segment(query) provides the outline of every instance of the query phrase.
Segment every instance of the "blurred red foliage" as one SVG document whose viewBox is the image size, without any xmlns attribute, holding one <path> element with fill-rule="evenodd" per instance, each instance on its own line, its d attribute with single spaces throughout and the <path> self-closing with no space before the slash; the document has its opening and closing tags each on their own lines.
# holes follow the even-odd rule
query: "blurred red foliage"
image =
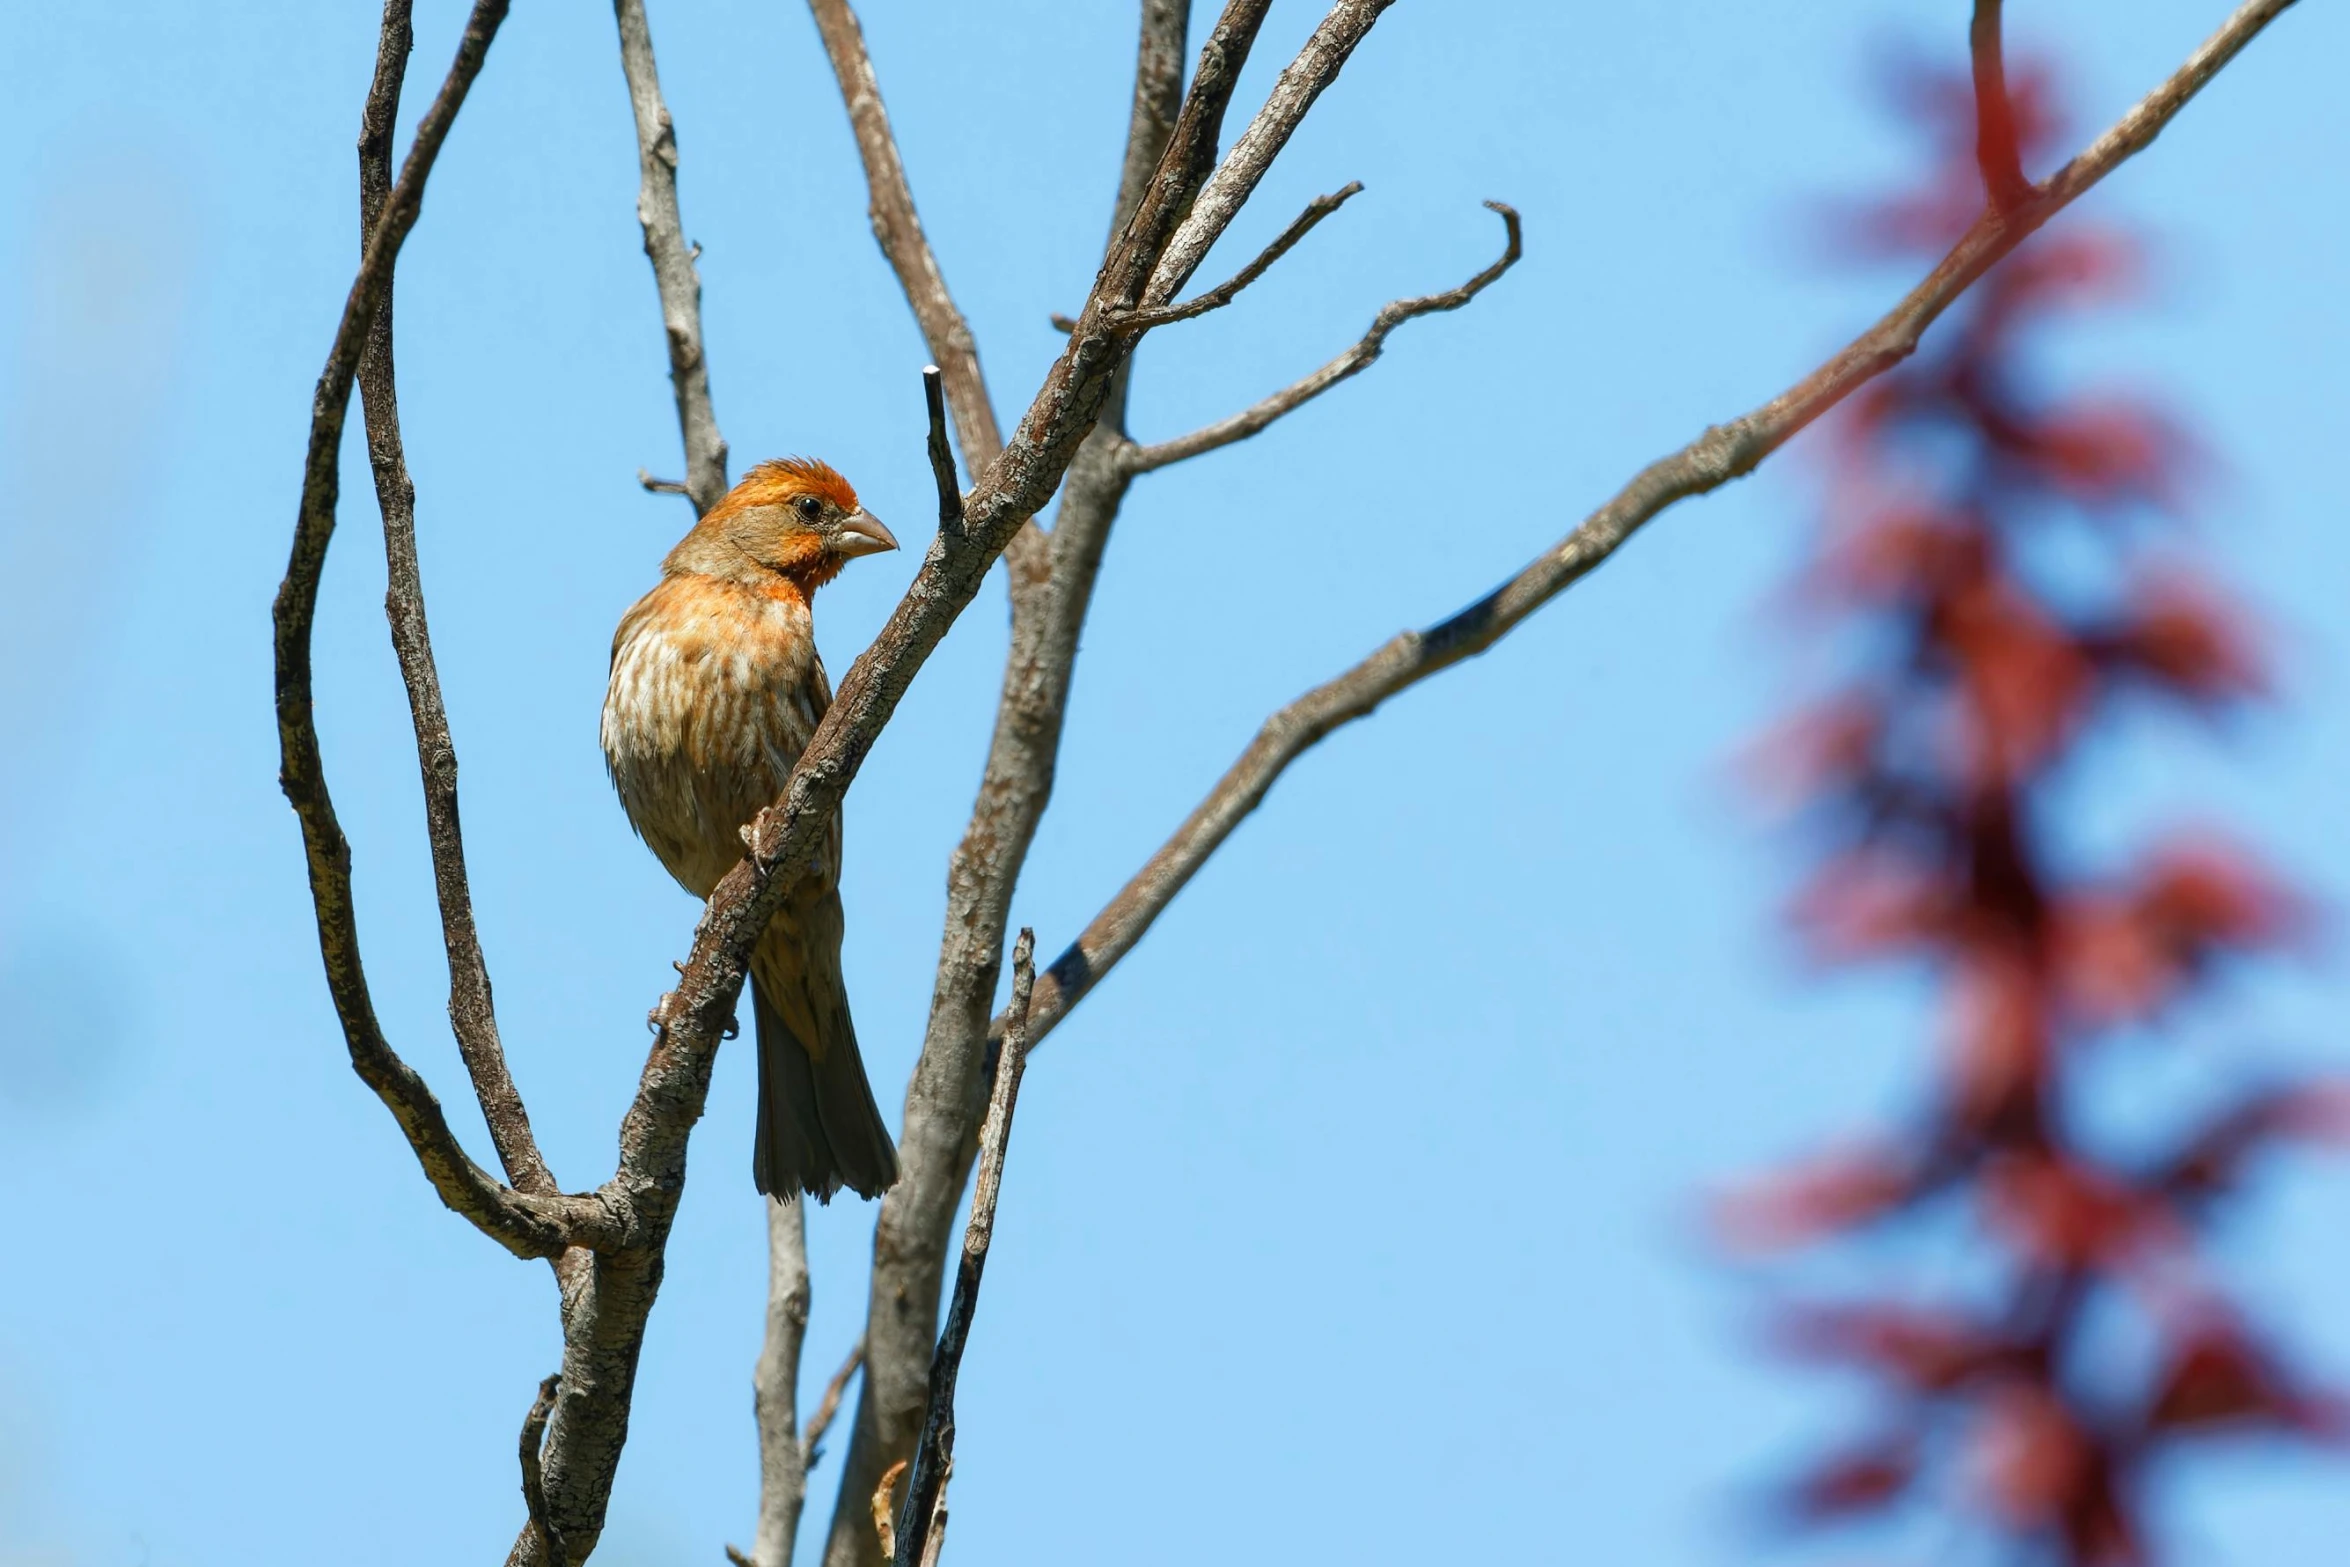
<svg viewBox="0 0 2350 1567">
<path fill-rule="evenodd" d="M 2121 1156 L 2088 1136 L 2087 1054 L 2146 1047 L 2111 1035 L 2155 1023 L 2208 987 L 2218 965 L 2286 943 L 2304 923 L 2301 901 L 2239 850 L 2205 837 L 2156 843 L 2096 875 L 2064 839 L 2057 787 L 2076 812 L 2084 740 L 2125 703 L 2214 716 L 2263 692 L 2263 672 L 2243 616 L 2203 580 L 2151 558 L 2183 506 L 2196 447 L 2174 418 L 2132 397 L 2051 397 L 2039 392 L 2027 345 L 2063 313 L 2115 298 L 2143 271 L 2141 242 L 2068 219 L 1985 278 L 1913 361 L 1857 395 L 1829 431 L 1827 536 L 1796 597 L 1809 622 L 1853 652 L 1854 677 L 1785 727 L 1765 750 L 1770 783 L 1824 830 L 1822 857 L 1793 903 L 1797 925 L 1827 962 L 1922 961 L 1944 995 L 1943 1061 L 1922 1114 L 1898 1139 L 1845 1149 L 1758 1183 L 1725 1205 L 1730 1235 L 1752 1249 L 1956 1222 L 1966 1252 L 1951 1300 L 1928 1307 L 1895 1281 L 1882 1297 L 1791 1311 L 1779 1326 L 1784 1351 L 1861 1371 L 1883 1396 L 1867 1437 L 1822 1459 L 1788 1488 L 1788 1507 L 1806 1523 L 1881 1516 L 1902 1504 L 1955 1495 L 1965 1517 L 2027 1558 L 2087 1567 L 2147 1561 L 2149 1466 L 2166 1451 L 2226 1429 L 2335 1441 L 2349 1430 L 2339 1403 L 2292 1372 L 2196 1259 L 2216 1198 L 2235 1189 L 2249 1160 L 2285 1140 L 2339 1140 L 2350 1128 L 2350 1095 L 2332 1084 L 2270 1088 L 2223 1109 L 2161 1151 Z M 1911 70 L 1897 85 L 1935 154 L 1919 188 L 1839 216 L 1839 246 L 1864 260 L 1938 255 L 1983 208 L 1973 96 L 1966 77 Z M 2046 72 L 2024 72 L 2014 86 L 2017 139 L 2029 167 L 2060 129 Z"/>
</svg>

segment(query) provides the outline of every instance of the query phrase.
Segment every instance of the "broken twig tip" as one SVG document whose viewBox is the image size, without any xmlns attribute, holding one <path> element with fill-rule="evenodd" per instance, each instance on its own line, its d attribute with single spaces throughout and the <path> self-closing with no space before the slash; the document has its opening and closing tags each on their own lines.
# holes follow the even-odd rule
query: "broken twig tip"
<svg viewBox="0 0 2350 1567">
<path fill-rule="evenodd" d="M 871 1513 L 883 1556 L 894 1559 L 896 1552 L 896 1532 L 894 1522 L 895 1492 L 909 1465 L 909 1460 L 899 1459 L 885 1472 L 871 1498 Z"/>
</svg>

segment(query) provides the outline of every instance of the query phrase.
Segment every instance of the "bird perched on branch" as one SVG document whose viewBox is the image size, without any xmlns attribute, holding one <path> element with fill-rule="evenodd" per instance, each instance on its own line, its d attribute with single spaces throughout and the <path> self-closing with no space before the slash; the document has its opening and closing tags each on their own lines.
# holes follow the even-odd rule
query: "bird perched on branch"
<svg viewBox="0 0 2350 1567">
<path fill-rule="evenodd" d="M 896 549 L 891 532 L 862 508 L 849 482 L 821 462 L 794 459 L 757 464 L 664 559 L 662 581 L 626 612 L 615 635 L 601 734 L 609 771 L 632 825 L 668 871 L 691 894 L 703 900 L 745 853 L 741 829 L 778 796 L 833 697 L 813 639 L 811 599 L 853 557 Z M 782 1198 L 804 1190 L 824 1201 L 844 1185 L 870 1199 L 894 1184 L 898 1162 L 862 1066 L 841 971 L 840 822 L 836 814 L 752 954 L 749 968 L 759 1073 L 754 1178 L 759 1191 Z"/>
</svg>

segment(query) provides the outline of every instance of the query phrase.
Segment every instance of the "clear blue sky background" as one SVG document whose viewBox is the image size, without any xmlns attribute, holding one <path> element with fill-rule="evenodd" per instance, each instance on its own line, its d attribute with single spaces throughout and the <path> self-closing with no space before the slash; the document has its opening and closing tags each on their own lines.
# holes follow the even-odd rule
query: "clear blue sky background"
<svg viewBox="0 0 2350 1567">
<path fill-rule="evenodd" d="M 1494 654 L 1406 697 L 1304 760 L 1128 963 L 1037 1057 L 964 1394 L 952 1551 L 961 1563 L 1552 1559 L 1688 1567 L 1751 1560 L 1753 1488 L 1851 1412 L 1835 1390 L 1754 1355 L 1757 1289 L 1707 1252 L 1695 1213 L 1723 1181 L 1907 1103 L 1932 1029 L 1910 987 L 1807 979 L 1775 914 L 1794 860 L 1731 777 L 1730 759 L 1804 684 L 1763 610 L 1805 540 L 1814 488 L 1800 448 L 1756 479 L 1679 511 Z M 293 517 L 308 399 L 356 253 L 352 144 L 376 32 L 369 4 L 22 6 L 0 65 L 0 272 L 0 1139 L 13 1198 L 0 1322 L 0 1562 L 207 1566 L 494 1560 L 518 1525 L 514 1431 L 557 1350 L 551 1284 L 438 1208 L 385 1114 L 349 1073 L 320 978 L 294 823 L 276 791 L 266 616 Z M 1269 710 L 1386 637 L 1473 598 L 1651 458 L 1777 390 L 1876 314 L 1904 280 L 1825 273 L 1793 235 L 1807 199 L 1879 188 L 1912 154 L 1870 87 L 1873 51 L 1905 37 L 1957 61 L 1962 3 L 1622 6 L 1414 0 L 1391 11 L 1239 225 L 1235 253 L 1350 177 L 1370 190 L 1233 310 L 1152 340 L 1135 397 L 1139 432 L 1177 434 L 1322 361 L 1387 298 L 1454 284 L 1496 249 L 1487 195 L 1525 211 L 1528 260 L 1466 313 L 1410 325 L 1378 368 L 1252 444 L 1140 484 L 1105 569 L 1059 789 L 1015 911 L 1055 950 L 1192 804 Z M 475 883 L 513 1064 L 560 1176 L 599 1180 L 692 907 L 626 831 L 594 741 L 610 628 L 689 517 L 632 477 L 679 466 L 655 302 L 634 219 L 635 151 L 607 10 L 519 5 L 448 147 L 400 273 L 401 377 L 434 625 L 462 756 Z M 2350 548 L 2342 523 L 2350 11 L 2300 6 L 2088 205 L 2165 237 L 2153 301 L 2067 339 L 2061 371 L 2174 399 L 2219 454 L 2199 543 L 2268 612 L 2289 701 L 2215 749 L 2172 735 L 2110 757 L 2095 800 L 2101 841 L 2180 814 L 2235 824 L 2340 907 L 2350 892 Z M 913 543 L 925 511 L 915 332 L 870 241 L 843 112 L 797 4 L 653 3 L 723 427 L 737 456 L 823 454 Z M 1097 258 L 1128 94 L 1130 4 L 872 5 L 871 40 L 925 216 L 1009 418 L 1025 403 Z M 748 1056 L 721 1057 L 601 1562 L 707 1563 L 750 1532 L 762 1221 L 747 1182 Z M 994 587 L 926 669 L 850 800 L 847 958 L 869 1062 L 893 1115 L 928 996 L 945 861 L 975 783 L 1004 636 Z M 371 974 L 392 1037 L 458 1099 L 407 722 L 380 616 L 381 550 L 356 439 L 317 642 L 326 757 L 353 842 Z M 2297 1161 L 2230 1233 L 2227 1266 L 2319 1366 L 2350 1377 L 2350 1180 Z M 2205 1464 L 2168 1504 L 2186 1560 L 2274 1567 L 2339 1560 L 2350 1496 L 2342 1471 L 2256 1449 Z M 2020 34 L 2071 59 L 2084 120 L 2106 124 L 2217 22 L 2222 0 L 2050 0 L 2017 8 Z M 2147 1079 L 2187 1095 L 2220 1063 L 2341 1059 L 2345 969 L 2325 956 L 2242 982 Z M 871 1211 L 851 1202 L 814 1216 L 816 1375 L 856 1332 Z M 899 594 L 920 550 L 858 566 L 824 596 L 821 641 L 839 671 Z M 410 121 L 446 66 L 462 6 L 420 4 Z M 1280 5 L 1242 98 L 1253 103 L 1320 9 Z"/>
</svg>

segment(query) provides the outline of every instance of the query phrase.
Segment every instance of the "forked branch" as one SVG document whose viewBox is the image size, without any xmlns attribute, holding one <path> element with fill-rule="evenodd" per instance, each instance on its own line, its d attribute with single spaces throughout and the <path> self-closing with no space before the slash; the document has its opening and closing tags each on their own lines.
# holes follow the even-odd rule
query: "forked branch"
<svg viewBox="0 0 2350 1567">
<path fill-rule="evenodd" d="M 1383 307 L 1359 341 L 1314 372 L 1233 415 L 1184 436 L 1156 444 L 1128 447 L 1119 459 L 1130 473 L 1146 472 L 1232 444 L 1261 432 L 1281 417 L 1369 367 L 1380 357 L 1388 337 L 1404 322 L 1424 315 L 1460 309 L 1522 257 L 1521 223 L 1515 208 L 1493 200 L 1484 204 L 1503 218 L 1507 237 L 1502 257 L 1458 287 L 1436 294 L 1394 301 Z"/>
<path fill-rule="evenodd" d="M 868 1297 L 865 1377 L 842 1459 L 840 1487 L 826 1559 L 838 1567 L 881 1560 L 867 1502 L 890 1462 L 910 1456 L 920 1431 L 955 1218 L 983 1116 L 987 1036 L 1013 889 L 1050 798 L 1079 635 L 1106 540 L 1128 482 L 1110 456 L 1125 445 L 1124 412 L 1131 362 L 1113 376 L 1101 410 L 1064 477 L 1051 534 L 1025 524 L 1005 552 L 1012 613 L 1000 698 L 982 776 L 965 830 L 951 857 L 934 986 L 921 1049 L 905 1098 L 900 1177 L 876 1217 Z M 1115 252 L 1153 185 L 1183 109 L 1189 0 L 1141 0 L 1131 112 L 1104 255 Z"/>
<path fill-rule="evenodd" d="M 1932 322 L 1997 262 L 2154 138 L 2206 84 L 2294 0 L 2248 0 L 2173 74 L 2017 207 L 1986 210 L 1928 275 L 1879 322 L 1816 370 L 1760 407 L 1703 434 L 1679 451 L 1651 464 L 1575 529 L 1484 598 L 1426 631 L 1400 633 L 1350 670 L 1280 709 L 1179 828 L 1040 977 L 1029 1027 L 1039 1041 L 1119 962 L 1292 762 L 1335 729 L 1371 713 L 1389 697 L 1488 648 L 1596 567 L 1665 508 L 1741 477 L 1859 387 L 1907 358 Z"/>
<path fill-rule="evenodd" d="M 483 1171 L 460 1146 L 435 1095 L 387 1041 L 372 1005 L 357 934 L 348 842 L 340 827 L 323 769 L 314 713 L 311 644 L 319 587 L 339 501 L 339 452 L 354 385 L 388 299 L 398 252 L 417 219 L 426 182 L 507 10 L 506 0 L 477 0 L 441 88 L 421 120 L 396 184 L 362 201 L 374 210 L 358 268 L 314 393 L 301 499 L 287 570 L 273 608 L 281 784 L 301 826 L 324 968 L 355 1071 L 390 1109 L 441 1200 L 518 1256 L 553 1257 L 599 1220 L 586 1200 L 554 1196 L 499 1057 L 462 882 L 461 845 L 455 837 L 454 763 L 425 651 L 420 596 L 405 600 L 401 569 L 413 561 L 400 468 L 388 468 L 387 542 L 393 556 L 392 621 L 420 722 L 418 738 L 435 833 L 435 861 L 452 969 L 452 1015 L 502 1155 L 517 1178 L 549 1191 L 517 1191 Z M 408 0 L 387 0 L 376 72 L 363 122 L 363 160 L 382 153 L 405 64 L 410 29 Z M 391 388 L 388 338 L 375 363 L 389 416 Z M 370 455 L 396 455 L 396 427 L 385 424 L 391 445 Z"/>
<path fill-rule="evenodd" d="M 1227 282 L 1179 304 L 1135 311 L 1117 318 L 1121 330 L 1138 332 L 1194 318 L 1224 306 L 1260 277 L 1323 220 L 1364 188 L 1357 180 L 1335 192 L 1315 198 L 1263 251 Z"/>
<path fill-rule="evenodd" d="M 385 542 L 387 566 L 386 615 L 408 699 L 420 770 L 426 825 L 449 978 L 448 1012 L 459 1049 L 507 1179 L 519 1191 L 552 1197 L 556 1191 L 503 1055 L 490 984 L 471 901 L 458 804 L 458 764 L 430 640 L 416 541 L 414 486 L 405 462 L 398 404 L 393 332 L 395 288 L 388 275 L 381 302 L 368 331 L 356 376 Z M 361 241 L 374 231 L 391 194 L 391 141 L 411 37 L 405 4 L 395 16 L 388 10 L 359 140 Z"/>
</svg>

